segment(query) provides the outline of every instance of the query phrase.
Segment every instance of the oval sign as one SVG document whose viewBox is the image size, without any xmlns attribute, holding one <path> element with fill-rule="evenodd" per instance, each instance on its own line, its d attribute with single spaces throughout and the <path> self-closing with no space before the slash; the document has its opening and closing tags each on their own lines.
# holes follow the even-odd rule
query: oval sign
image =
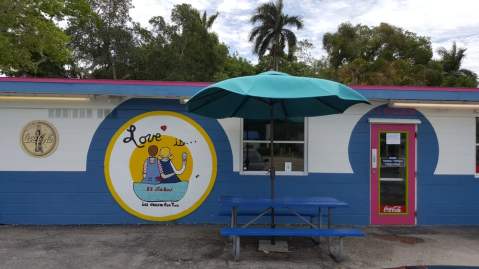
<svg viewBox="0 0 479 269">
<path fill-rule="evenodd" d="M 56 149 L 58 145 L 58 133 L 55 127 L 50 123 L 45 121 L 37 120 L 28 123 L 23 129 L 21 135 L 20 141 L 23 149 L 27 153 L 32 156 L 37 157 L 46 157 L 52 154 Z"/>
<path fill-rule="evenodd" d="M 180 218 L 192 212 L 199 207 L 209 194 L 216 180 L 217 158 L 213 143 L 203 128 L 191 118 L 179 113 L 167 111 L 155 111 L 142 114 L 133 118 L 119 128 L 108 145 L 104 162 L 104 173 L 108 187 L 114 198 L 124 210 L 136 216 L 146 220 L 161 221 L 168 221 Z"/>
</svg>

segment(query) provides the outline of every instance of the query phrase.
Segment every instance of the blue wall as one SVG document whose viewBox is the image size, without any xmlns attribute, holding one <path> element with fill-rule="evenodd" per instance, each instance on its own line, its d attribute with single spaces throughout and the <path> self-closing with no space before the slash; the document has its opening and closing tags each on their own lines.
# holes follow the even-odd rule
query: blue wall
<svg viewBox="0 0 479 269">
<path fill-rule="evenodd" d="M 11 224 L 113 224 L 149 223 L 125 212 L 112 197 L 106 185 L 103 172 L 103 165 L 105 150 L 114 132 L 128 120 L 137 115 L 154 110 L 169 110 L 184 113 L 198 122 L 207 131 L 214 143 L 218 158 L 218 176 L 213 190 L 203 204 L 193 213 L 175 222 L 182 223 L 227 223 L 228 218 L 218 216 L 219 208 L 218 200 L 221 195 L 269 195 L 269 176 L 242 176 L 232 171 L 232 154 L 228 140 L 223 130 L 217 121 L 186 113 L 184 106 L 179 104 L 177 100 L 132 99 L 120 105 L 101 124 L 95 134 L 89 149 L 86 172 L 0 172 L 0 223 Z M 406 109 L 394 109 L 383 106 L 372 110 L 361 119 L 354 128 L 349 146 L 349 155 L 354 174 L 337 174 L 311 173 L 307 176 L 278 176 L 277 181 L 277 192 L 279 196 L 311 195 L 318 196 L 332 196 L 349 203 L 351 207 L 334 210 L 334 223 L 369 225 L 369 126 L 368 117 L 405 118 L 421 119 L 418 131 L 418 224 L 479 224 L 479 180 L 475 180 L 473 176 L 433 176 L 437 161 L 439 148 L 434 129 L 423 115 L 414 110 Z M 294 219 L 287 218 L 280 220 L 288 222 Z"/>
</svg>

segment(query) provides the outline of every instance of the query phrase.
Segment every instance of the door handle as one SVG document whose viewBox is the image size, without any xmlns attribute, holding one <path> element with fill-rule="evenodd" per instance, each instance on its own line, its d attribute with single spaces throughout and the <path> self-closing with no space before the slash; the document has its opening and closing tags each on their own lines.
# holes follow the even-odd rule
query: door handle
<svg viewBox="0 0 479 269">
<path fill-rule="evenodd" d="M 372 169 L 377 169 L 377 150 L 376 148 L 372 148 L 371 151 L 371 165 Z"/>
</svg>

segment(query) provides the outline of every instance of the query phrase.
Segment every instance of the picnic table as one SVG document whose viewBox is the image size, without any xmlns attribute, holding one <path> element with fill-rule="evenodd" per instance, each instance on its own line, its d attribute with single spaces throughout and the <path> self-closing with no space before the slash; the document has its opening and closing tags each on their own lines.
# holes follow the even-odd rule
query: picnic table
<svg viewBox="0 0 479 269">
<path fill-rule="evenodd" d="M 284 197 L 275 199 L 258 197 L 232 196 L 224 196 L 220 198 L 220 202 L 223 208 L 230 208 L 231 212 L 231 222 L 230 227 L 221 229 L 221 235 L 226 236 L 231 236 L 233 239 L 233 253 L 235 260 L 239 260 L 240 248 L 240 237 L 244 236 L 257 237 L 310 237 L 314 238 L 325 237 L 339 237 L 339 250 L 337 255 L 332 253 L 330 245 L 328 248 L 331 255 L 335 260 L 340 260 L 342 255 L 342 238 L 350 236 L 365 236 L 360 230 L 352 229 L 332 229 L 332 211 L 334 208 L 347 207 L 347 203 L 331 197 Z M 310 228 L 276 228 L 275 221 L 275 216 L 295 216 L 302 220 Z M 271 216 L 271 224 L 270 228 L 252 228 L 251 225 L 255 223 L 264 216 Z M 238 216 L 251 216 L 253 218 L 241 226 L 238 225 Z M 327 210 L 327 228 L 323 230 L 322 219 L 322 209 Z M 317 222 L 313 223 L 313 217 L 317 217 Z"/>
</svg>

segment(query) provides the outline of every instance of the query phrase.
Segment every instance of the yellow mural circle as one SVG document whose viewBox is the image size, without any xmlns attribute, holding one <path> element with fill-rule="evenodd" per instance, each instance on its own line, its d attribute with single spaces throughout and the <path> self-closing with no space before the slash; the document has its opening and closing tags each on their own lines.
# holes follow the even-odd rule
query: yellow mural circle
<svg viewBox="0 0 479 269">
<path fill-rule="evenodd" d="M 109 143 L 105 154 L 104 163 L 104 172 L 105 178 L 109 191 L 117 202 L 124 210 L 133 215 L 146 220 L 157 221 L 171 221 L 188 215 L 199 207 L 210 193 L 215 183 L 217 172 L 217 158 L 214 146 L 210 138 L 204 129 L 192 119 L 182 114 L 169 111 L 152 111 L 137 116 L 124 123 L 115 133 Z M 118 140 L 128 127 L 144 118 L 152 116 L 168 116 L 175 117 L 186 122 L 195 128 L 200 134 L 208 146 L 211 157 L 211 176 L 207 188 L 201 196 L 193 205 L 178 213 L 166 216 L 152 216 L 144 214 L 134 209 L 127 204 L 116 191 L 113 185 L 110 173 L 110 161 L 113 149 Z M 176 137 L 162 135 L 161 140 L 152 142 L 145 144 L 145 149 L 150 145 L 156 145 L 159 150 L 167 147 L 169 148 L 173 165 L 180 166 L 182 161 L 181 157 L 185 152 L 187 155 L 185 172 L 177 177 L 181 180 L 186 182 L 192 173 L 193 161 L 190 150 L 186 147 L 182 150 L 167 146 L 177 141 Z M 140 150 L 134 149 L 129 161 L 130 171 L 133 182 L 138 182 L 142 176 L 140 171 L 143 164 L 135 161 L 133 155 L 137 156 L 136 160 L 145 160 L 148 155 L 148 151 Z"/>
</svg>

